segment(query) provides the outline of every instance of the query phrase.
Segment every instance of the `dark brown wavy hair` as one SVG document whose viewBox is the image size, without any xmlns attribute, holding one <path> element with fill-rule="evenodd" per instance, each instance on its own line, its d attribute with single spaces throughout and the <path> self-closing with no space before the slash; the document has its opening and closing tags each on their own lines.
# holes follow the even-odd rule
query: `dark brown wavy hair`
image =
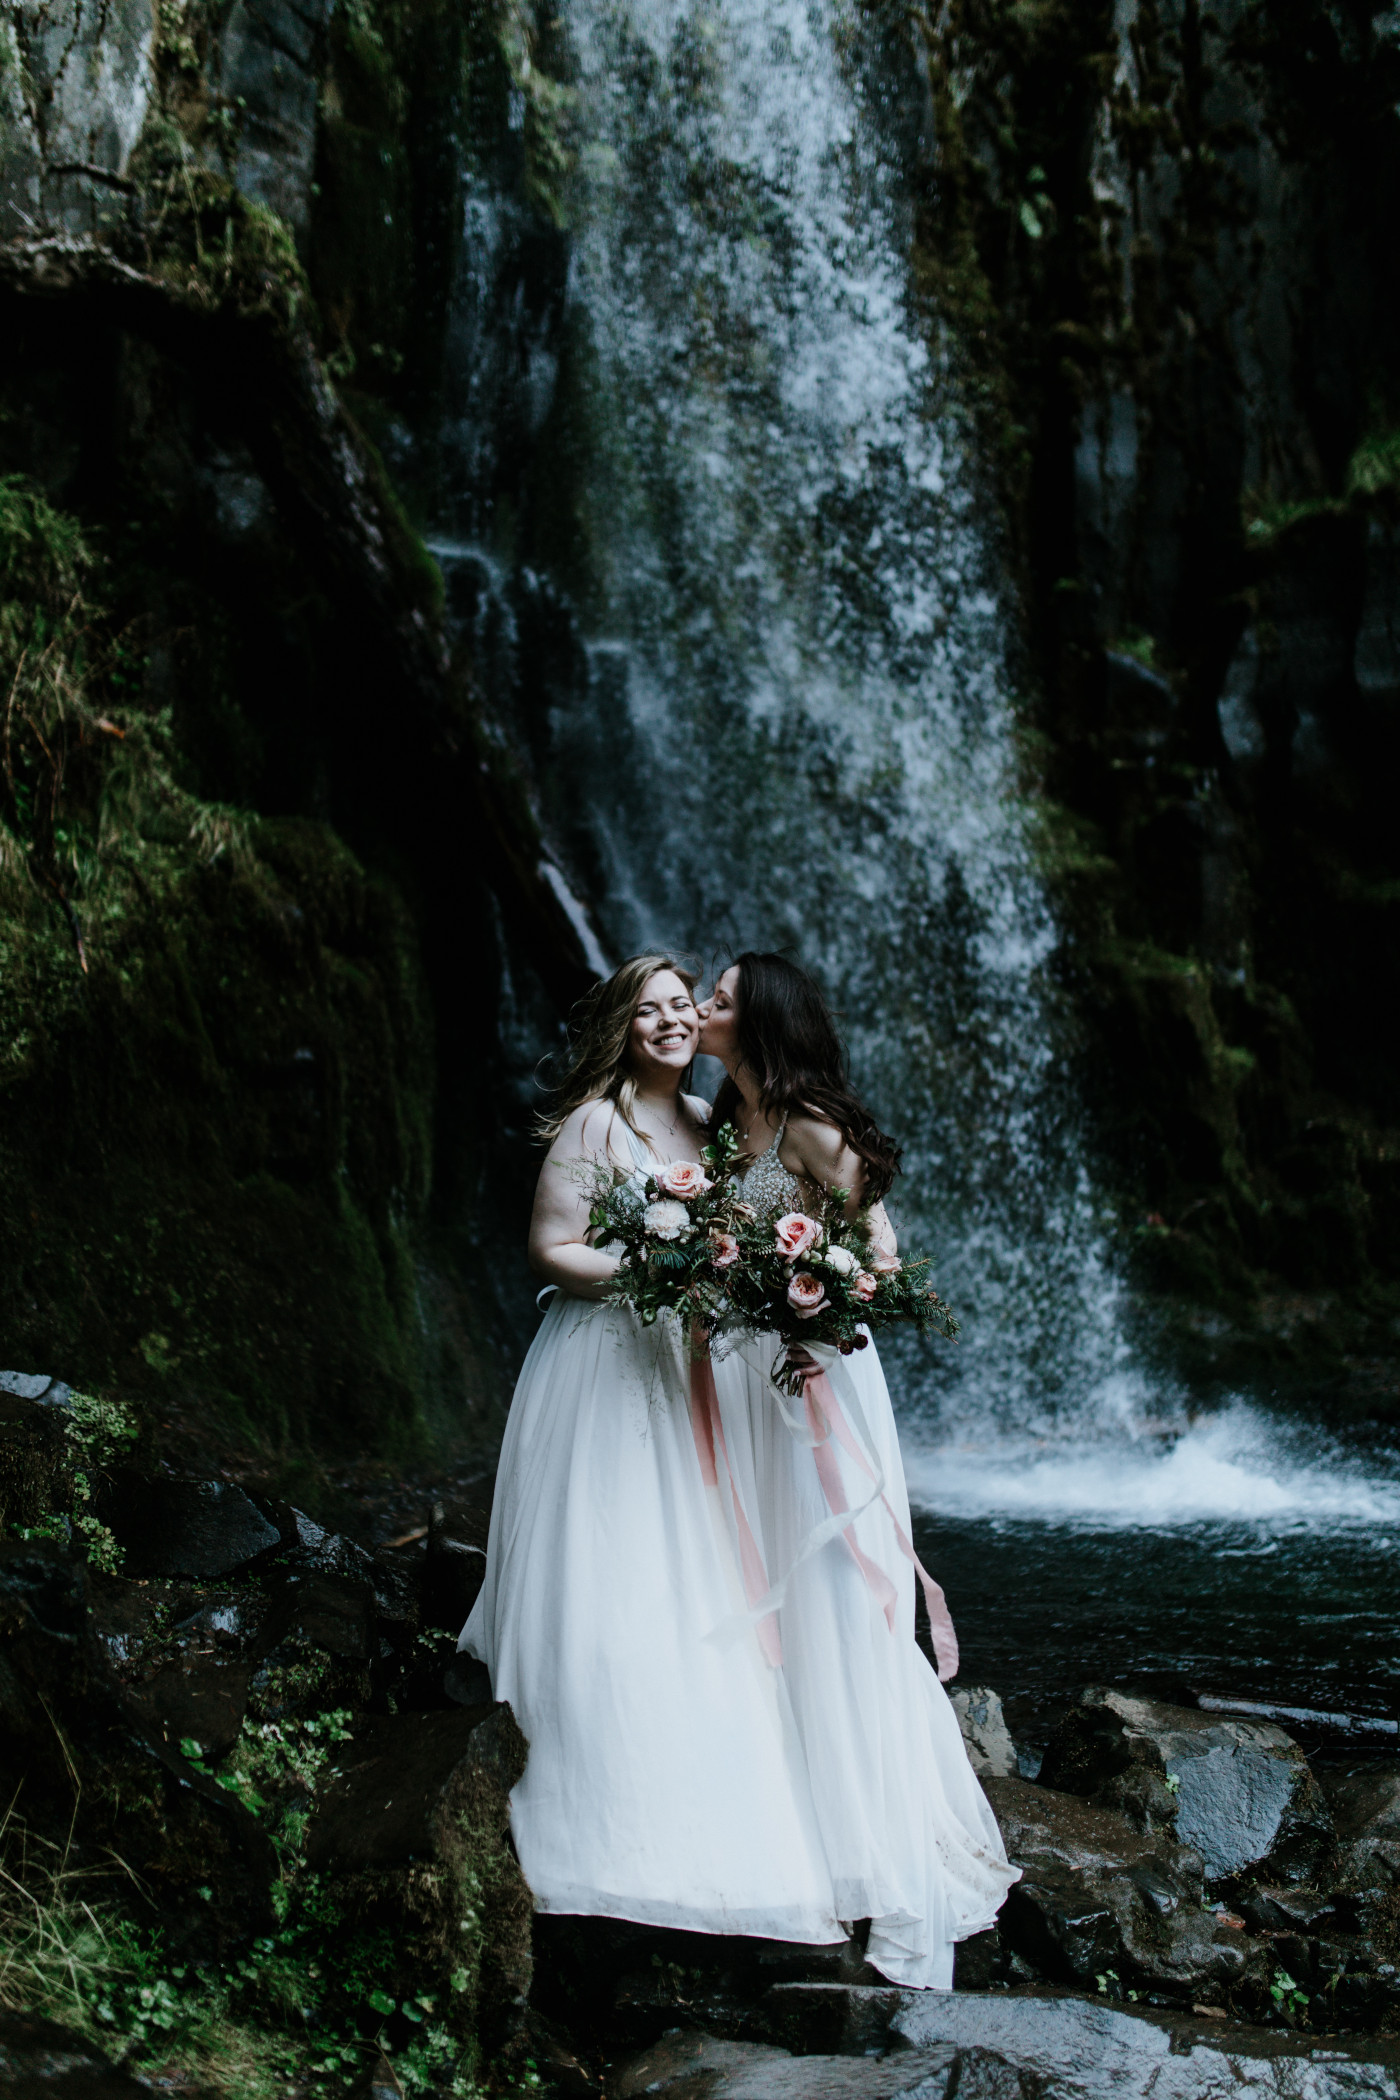
<svg viewBox="0 0 1400 2100">
<path fill-rule="evenodd" d="M 900 1168 L 900 1147 L 882 1132 L 850 1086 L 844 1049 L 822 989 L 807 972 L 779 954 L 745 951 L 734 960 L 739 973 L 736 1028 L 741 1063 L 757 1082 L 761 1104 L 770 1117 L 785 1119 L 792 1114 L 817 1115 L 833 1124 L 865 1167 L 864 1201 L 871 1204 L 886 1196 Z M 734 1119 L 742 1101 L 734 1081 L 726 1075 L 709 1118 L 712 1130 Z"/>
</svg>

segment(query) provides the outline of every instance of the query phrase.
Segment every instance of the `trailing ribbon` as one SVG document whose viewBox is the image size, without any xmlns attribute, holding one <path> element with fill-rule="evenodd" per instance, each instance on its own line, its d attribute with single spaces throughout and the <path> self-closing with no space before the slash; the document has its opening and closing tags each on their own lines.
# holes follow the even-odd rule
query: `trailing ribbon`
<svg viewBox="0 0 1400 2100">
<path fill-rule="evenodd" d="M 772 1668 L 781 1667 L 783 1657 L 777 1615 L 763 1560 L 742 1503 L 726 1444 L 707 1338 L 697 1333 L 691 1344 L 691 1418 L 693 1435 L 705 1486 L 718 1489 L 718 1459 L 723 1460 L 737 1532 L 743 1583 L 762 1653 Z"/>
<path fill-rule="evenodd" d="M 829 1507 L 837 1517 L 849 1511 L 832 1443 L 833 1436 L 864 1475 L 876 1485 L 876 1492 L 891 1521 L 901 1552 L 915 1567 L 923 1589 L 940 1681 L 955 1677 L 960 1662 L 957 1639 L 943 1591 L 922 1566 L 910 1538 L 896 1516 L 887 1495 L 850 1428 L 831 1382 L 820 1365 L 811 1361 L 791 1366 L 803 1376 L 806 1414 L 818 1476 Z M 852 1522 L 841 1533 L 850 1552 L 894 1632 L 897 1594 L 889 1577 L 859 1548 Z"/>
</svg>

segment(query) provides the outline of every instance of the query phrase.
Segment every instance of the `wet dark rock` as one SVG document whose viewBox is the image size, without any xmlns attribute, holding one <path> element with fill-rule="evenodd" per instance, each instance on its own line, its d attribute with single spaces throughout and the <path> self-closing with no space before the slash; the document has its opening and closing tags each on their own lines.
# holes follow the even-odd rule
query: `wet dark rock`
<svg viewBox="0 0 1400 2100">
<path fill-rule="evenodd" d="M 641 2095 L 668 2095 L 670 2100 L 766 2100 L 893 2100 L 896 2095 L 918 2095 L 920 2100 L 943 2100 L 949 2089 L 948 2074 L 955 2059 L 952 2051 L 901 2053 L 881 2063 L 836 2055 L 796 2057 L 771 2045 L 719 2039 L 694 2029 L 673 2031 L 625 2068 L 613 2088 L 619 2100 L 641 2100 Z M 1014 2083 L 1007 2088 L 1007 2100 L 1018 2091 Z"/>
<path fill-rule="evenodd" d="M 417 1631 L 421 1622 L 422 1556 L 381 1548 L 373 1557 L 372 1572 L 376 1617 L 380 1632 L 397 1646 L 406 1644 Z"/>
<path fill-rule="evenodd" d="M 38 1833 L 65 1844 L 71 1834 L 94 1851 L 112 1845 L 132 1870 L 179 1945 L 218 1948 L 269 1930 L 274 1922 L 270 1894 L 277 1861 L 265 1833 L 241 1804 L 180 1754 L 116 1674 L 89 1615 L 87 1567 L 50 1542 L 0 1545 L 0 1783 Z"/>
<path fill-rule="evenodd" d="M 1018 1771 L 1017 1751 L 1005 1719 L 999 1694 L 987 1687 L 956 1687 L 950 1691 L 949 1697 L 957 1716 L 972 1769 L 980 1776 L 1014 1777 Z"/>
<path fill-rule="evenodd" d="M 1324 1784 L 1335 1818 L 1339 1843 L 1327 1883 L 1338 1926 L 1378 1948 L 1377 1969 L 1400 1956 L 1400 1770 L 1392 1760 L 1354 1765 L 1341 1772 L 1325 1775 Z M 1366 1997 L 1374 2000 L 1376 1989 L 1367 1986 Z"/>
<path fill-rule="evenodd" d="M 198 1610 L 177 1624 L 175 1633 L 206 1647 L 211 1646 L 242 1654 L 251 1652 L 257 1640 L 266 1616 L 265 1602 L 261 1596 L 215 1598 L 202 1603 Z"/>
<path fill-rule="evenodd" d="M 48 1373 L 29 1374 L 12 1371 L 0 1371 L 0 1393 L 10 1394 L 43 1406 L 67 1408 L 71 1401 L 71 1388 Z"/>
<path fill-rule="evenodd" d="M 453 1703 L 463 1706 L 474 1706 L 492 1698 L 489 1669 L 480 1660 L 465 1653 L 459 1653 L 453 1657 L 443 1675 L 443 1690 Z"/>
<path fill-rule="evenodd" d="M 1265 1869 L 1274 1880 L 1307 1881 L 1315 1875 L 1333 1846 L 1333 1815 L 1296 1742 L 1273 1724 L 1221 1718 L 1096 1686 L 1085 1691 L 1060 1723 L 1048 1747 L 1039 1778 L 1045 1787 L 1080 1795 L 1121 1813 L 1143 1831 L 1174 1827 L 1176 1837 L 1200 1851 L 1209 1881 L 1226 1882 L 1247 1871 Z"/>
<path fill-rule="evenodd" d="M 1321 1783 L 1333 1814 L 1338 1840 L 1344 1844 L 1371 1841 L 1400 1842 L 1400 1762 L 1390 1758 L 1350 1766 L 1341 1772 L 1324 1773 Z"/>
<path fill-rule="evenodd" d="M 1012 1861 L 1023 1869 L 1023 1879 L 1010 1890 L 997 1927 L 1004 1946 L 1029 1962 L 1037 1974 L 1058 1982 L 1090 1984 L 1111 1971 L 1120 1981 L 1186 1998 L 1217 1998 L 1244 1981 L 1252 1959 L 1245 1933 L 1220 1923 L 1205 1905 L 1205 1882 L 1200 1855 L 1175 1841 L 1169 1827 L 1150 1834 L 1134 1828 L 1123 1816 L 1067 1794 L 1009 1777 L 984 1781 Z"/>
<path fill-rule="evenodd" d="M 233 1746 L 239 1735 L 247 1706 L 252 1667 L 250 1663 L 197 1656 L 167 1662 L 144 1682 L 128 1686 L 128 1699 L 154 1736 L 178 1749 L 185 1740 L 195 1740 L 203 1757 L 218 1756 Z"/>
<path fill-rule="evenodd" d="M 99 1505 L 100 1514 L 125 1552 L 125 1571 L 133 1576 L 180 1576 L 209 1581 L 243 1568 L 280 1542 L 279 1533 L 245 1493 L 233 1483 L 148 1476 L 128 1471 L 117 1474 L 105 1489 Z"/>
<path fill-rule="evenodd" d="M 280 1573 L 270 1587 L 268 1606 L 262 1634 L 264 1648 L 271 1650 L 290 1640 L 301 1641 L 344 1660 L 366 1662 L 375 1652 L 375 1594 L 368 1582 L 342 1576 L 291 1570 Z"/>
<path fill-rule="evenodd" d="M 524 1770 L 528 1747 L 507 1705 L 474 1710 L 365 1717 L 352 1743 L 341 1746 L 308 1828 L 305 1857 L 367 1929 L 384 1926 L 394 1957 L 382 1987 L 405 1998 L 425 1991 L 440 1998 L 444 2018 L 466 2035 L 478 2029 L 489 2053 L 507 2044 L 520 2025 L 531 1980 L 531 1897 L 509 1845 L 509 1791 Z M 473 1945 L 479 1949 L 479 1973 L 453 1986 Z"/>
<path fill-rule="evenodd" d="M 489 1512 L 471 1507 L 445 1515 L 441 1505 L 434 1505 L 429 1529 L 422 1599 L 423 1624 L 455 1634 L 460 1633 L 474 1605 L 484 1580 Z"/>
<path fill-rule="evenodd" d="M 100 2100 L 134 2100 L 150 2088 L 111 2064 L 99 2050 L 77 2034 L 35 2014 L 0 2010 L 0 2090 L 17 2100 Z"/>
<path fill-rule="evenodd" d="M 1333 1924 L 1336 1918 L 1336 1908 L 1327 1897 L 1305 1888 L 1258 1886 L 1249 1890 L 1240 1900 L 1240 1910 L 1248 1925 L 1257 1932 L 1272 1934 L 1309 1933 Z"/>
<path fill-rule="evenodd" d="M 985 1996 L 907 1992 L 902 2010 L 891 2021 L 891 2038 L 919 2051 L 953 2047 L 965 2062 L 968 2052 L 983 2052 L 1011 2069 L 1021 2091 L 1055 2094 L 1057 2100 L 1147 2100 L 1218 2100 L 1219 2095 L 1246 2091 L 1262 2100 L 1305 2094 L 1315 2100 L 1394 2100 L 1400 2092 L 1400 2045 L 1379 2039 L 1342 2044 L 1337 2037 L 1318 2038 L 1185 2014 L 1134 2010 L 1074 1998 L 1014 1993 Z"/>
<path fill-rule="evenodd" d="M 613 2089 L 619 2097 L 663 2093 L 676 2100 L 803 2100 L 918 2095 L 920 2100 L 1040 2100 L 1219 2100 L 1219 2095 L 1242 2091 L 1269 2100 L 1396 2100 L 1400 2093 L 1400 2048 L 1393 2038 L 1347 2043 L 1199 2015 L 1127 2008 L 1074 1996 L 1016 1991 L 987 1996 L 821 1985 L 784 1985 L 770 1993 L 775 2024 L 793 2036 L 794 2051 L 677 2026 L 619 2072 Z"/>
<path fill-rule="evenodd" d="M 238 0 L 229 13 L 220 46 L 218 71 L 224 95 L 245 114 L 238 142 L 236 177 L 240 190 L 274 209 L 302 233 L 307 221 L 315 146 L 316 99 L 326 8 L 323 0 Z"/>
<path fill-rule="evenodd" d="M 0 1526 L 15 1528 L 34 1526 L 70 1501 L 70 1456 L 62 1409 L 46 1407 L 38 1399 L 11 1389 L 0 1389 Z M 16 1380 L 20 1374 L 5 1374 Z"/>
<path fill-rule="evenodd" d="M 795 2055 L 863 2055 L 890 2047 L 890 2022 L 902 2008 L 908 1994 L 890 1984 L 853 1985 L 825 1982 L 791 1982 L 772 1985 L 762 2003 L 770 2038 Z"/>
<path fill-rule="evenodd" d="M 749 1937 L 712 1935 L 654 1927 L 621 1920 L 542 1913 L 534 1925 L 535 1978 L 531 2002 L 568 2033 L 610 2053 L 620 2047 L 647 2049 L 669 2028 L 699 2025 L 734 2039 L 789 2042 L 773 2033 L 770 1996 L 776 1984 L 802 1981 L 834 1984 L 878 1982 L 857 1938 L 831 1948 Z"/>
</svg>

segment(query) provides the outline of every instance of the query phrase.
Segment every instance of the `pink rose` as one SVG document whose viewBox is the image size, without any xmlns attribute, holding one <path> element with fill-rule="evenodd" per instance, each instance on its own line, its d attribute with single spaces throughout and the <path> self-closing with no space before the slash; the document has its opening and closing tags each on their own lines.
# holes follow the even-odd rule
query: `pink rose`
<svg viewBox="0 0 1400 2100">
<path fill-rule="evenodd" d="M 897 1273 L 903 1265 L 898 1257 L 884 1250 L 878 1250 L 872 1259 L 872 1266 L 877 1275 Z"/>
<path fill-rule="evenodd" d="M 801 1213 L 791 1213 L 777 1220 L 773 1228 L 778 1251 L 791 1263 L 815 1245 L 821 1236 L 821 1226 L 814 1220 Z"/>
<path fill-rule="evenodd" d="M 874 1298 L 878 1286 L 876 1277 L 866 1270 L 859 1270 L 851 1282 L 852 1294 L 862 1303 L 868 1303 Z"/>
<path fill-rule="evenodd" d="M 710 1189 L 712 1185 L 699 1162 L 678 1159 L 656 1170 L 654 1178 L 659 1193 L 686 1201 L 690 1201 Z"/>
<path fill-rule="evenodd" d="M 794 1274 L 789 1284 L 786 1296 L 789 1303 L 800 1318 L 810 1319 L 825 1309 L 828 1303 L 824 1286 L 820 1280 L 809 1272 L 799 1271 Z"/>
<path fill-rule="evenodd" d="M 739 1242 L 734 1234 L 713 1228 L 709 1235 L 712 1265 L 717 1268 L 727 1268 L 739 1257 Z"/>
</svg>

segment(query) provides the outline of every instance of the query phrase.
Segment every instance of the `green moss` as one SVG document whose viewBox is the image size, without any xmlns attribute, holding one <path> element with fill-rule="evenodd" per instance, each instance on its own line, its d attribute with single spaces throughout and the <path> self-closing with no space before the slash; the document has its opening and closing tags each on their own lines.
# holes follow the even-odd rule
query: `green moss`
<svg viewBox="0 0 1400 2100">
<path fill-rule="evenodd" d="M 1367 435 L 1354 450 L 1348 465 L 1346 479 L 1347 496 L 1374 497 L 1400 490 L 1400 431 L 1387 428 Z"/>
<path fill-rule="evenodd" d="M 368 876 L 328 827 L 296 818 L 252 824 L 179 788 L 168 711 L 152 714 L 107 678 L 112 661 L 101 615 L 80 594 L 98 565 L 74 523 L 13 478 L 0 486 L 0 558 L 11 592 L 0 638 L 0 678 L 28 700 L 24 736 L 11 724 L 8 802 L 0 829 L 0 1311 L 15 1360 L 51 1366 L 90 1387 L 126 1386 L 160 1407 L 215 1404 L 226 1433 L 402 1450 L 421 1434 L 413 1226 L 423 1216 L 430 1179 L 432 1068 L 430 1033 L 411 924 L 395 892 Z"/>
</svg>

